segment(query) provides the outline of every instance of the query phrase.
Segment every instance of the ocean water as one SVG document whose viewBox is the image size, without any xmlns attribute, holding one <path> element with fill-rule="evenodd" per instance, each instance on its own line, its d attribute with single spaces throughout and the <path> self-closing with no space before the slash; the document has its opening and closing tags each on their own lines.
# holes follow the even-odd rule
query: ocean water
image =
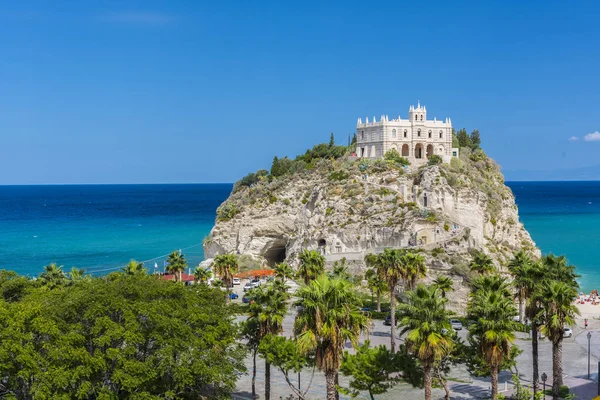
<svg viewBox="0 0 600 400">
<path fill-rule="evenodd" d="M 25 275 L 38 275 L 46 264 L 55 262 L 68 270 L 73 266 L 82 267 L 89 272 L 101 274 L 115 270 L 132 259 L 146 262 L 146 266 L 154 268 L 154 262 L 162 269 L 165 255 L 174 250 L 182 249 L 192 267 L 204 258 L 201 243 L 214 224 L 216 207 L 229 196 L 232 184 L 201 184 L 197 185 L 78 185 L 56 186 L 0 186 L 0 269 L 10 269 Z"/>
<path fill-rule="evenodd" d="M 195 185 L 84 185 L 62 186 L 0 186 L 0 269 L 11 269 L 26 275 L 38 275 L 46 264 L 54 262 L 69 269 L 73 266 L 86 268 L 89 272 L 101 274 L 116 270 L 133 258 L 154 269 L 154 262 L 162 269 L 165 255 L 174 250 L 182 249 L 192 267 L 203 259 L 201 243 L 214 224 L 216 207 L 227 198 L 232 188 L 231 184 L 199 184 Z M 565 254 L 571 263 L 577 266 L 582 288 L 586 291 L 600 287 L 600 182 L 507 182 L 516 197 L 521 220 L 543 253 Z"/>
<path fill-rule="evenodd" d="M 578 272 L 581 276 L 579 282 L 583 291 L 588 292 L 593 289 L 600 289 L 600 182 L 596 181 L 586 182 L 506 182 L 514 193 L 519 210 L 519 216 L 535 242 L 544 254 L 551 252 L 558 255 L 566 255 L 569 262 L 577 267 Z"/>
</svg>

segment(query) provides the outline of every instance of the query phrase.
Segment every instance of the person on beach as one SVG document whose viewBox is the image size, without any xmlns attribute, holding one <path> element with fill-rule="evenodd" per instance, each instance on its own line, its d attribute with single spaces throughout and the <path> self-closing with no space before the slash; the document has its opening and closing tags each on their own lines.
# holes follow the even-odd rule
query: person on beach
<svg viewBox="0 0 600 400">
<path fill-rule="evenodd" d="M 586 330 L 588 326 L 588 319 L 586 319 L 588 318 L 584 319 L 584 324 Z"/>
</svg>

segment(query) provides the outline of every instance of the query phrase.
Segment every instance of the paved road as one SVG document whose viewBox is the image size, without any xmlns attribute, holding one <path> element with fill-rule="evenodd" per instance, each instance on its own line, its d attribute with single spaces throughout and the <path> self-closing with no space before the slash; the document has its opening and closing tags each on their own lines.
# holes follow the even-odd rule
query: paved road
<svg viewBox="0 0 600 400">
<path fill-rule="evenodd" d="M 590 320 L 590 326 L 586 332 L 581 326 L 573 327 L 574 337 L 564 339 L 563 354 L 564 382 L 577 396 L 578 400 L 592 399 L 596 394 L 596 382 L 587 380 L 587 333 L 592 331 L 591 348 L 591 379 L 597 379 L 600 353 L 600 320 Z M 478 399 L 485 398 L 489 392 L 490 383 L 488 379 L 472 377 L 463 365 L 452 369 L 449 383 L 452 393 L 452 399 Z M 528 384 L 532 378 L 531 341 L 526 334 L 517 333 L 518 337 L 515 343 L 523 352 L 517 359 L 518 370 L 524 384 Z M 423 399 L 423 391 L 406 385 L 398 385 L 388 393 L 376 396 L 378 400 L 399 399 Z M 369 339 L 374 346 L 383 345 L 390 346 L 390 328 L 383 325 L 383 321 L 375 320 L 370 336 L 362 335 L 359 342 Z M 547 384 L 551 386 L 552 365 L 551 344 L 547 338 L 540 341 L 539 352 L 540 374 L 545 371 L 549 377 Z M 291 392 L 282 374 L 272 367 L 272 398 L 276 399 L 288 397 Z M 323 375 L 317 370 L 312 378 L 312 385 L 306 399 L 323 399 L 325 395 L 325 380 Z M 250 399 L 251 385 L 251 376 L 247 374 L 241 377 L 237 384 L 236 399 Z M 260 398 L 264 398 L 264 361 L 259 358 L 257 372 L 257 390 Z M 291 337 L 295 313 L 290 311 L 283 321 L 284 335 Z M 303 388 L 311 379 L 312 371 L 303 371 L 301 375 L 301 384 Z M 505 382 L 510 382 L 511 374 L 505 371 L 499 378 L 501 390 L 504 388 Z M 434 399 L 443 399 L 444 391 L 440 389 L 433 389 Z M 240 302 L 243 294 L 242 288 L 245 281 L 234 289 L 241 296 L 234 302 Z M 249 373 L 253 370 L 251 360 L 248 356 L 246 363 Z M 458 331 L 460 338 L 466 339 L 467 330 Z M 340 374 L 340 385 L 347 386 L 347 380 Z M 349 396 L 340 395 L 340 399 L 350 399 Z M 351 345 L 346 343 L 347 350 L 352 351 Z M 368 399 L 367 395 L 357 397 L 359 399 Z M 294 382 L 298 381 L 296 376 Z"/>
</svg>

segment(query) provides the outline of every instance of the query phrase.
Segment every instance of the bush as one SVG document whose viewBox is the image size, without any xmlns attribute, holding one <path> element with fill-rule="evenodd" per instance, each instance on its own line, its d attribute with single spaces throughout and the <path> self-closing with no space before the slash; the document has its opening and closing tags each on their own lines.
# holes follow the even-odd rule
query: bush
<svg viewBox="0 0 600 400">
<path fill-rule="evenodd" d="M 255 173 L 250 173 L 234 184 L 233 192 L 235 192 L 242 187 L 250 187 L 256 183 L 260 181 L 269 175 L 268 171 L 264 170 L 260 170 Z"/>
<path fill-rule="evenodd" d="M 342 170 L 332 172 L 329 176 L 329 179 L 335 181 L 343 181 L 348 179 L 349 178 L 349 174 L 346 172 Z"/>
<path fill-rule="evenodd" d="M 442 163 L 443 161 L 442 157 L 438 155 L 434 154 L 429 157 L 428 163 L 430 166 L 433 165 L 437 165 Z"/>
<path fill-rule="evenodd" d="M 240 211 L 236 205 L 231 203 L 225 203 L 217 209 L 217 220 L 220 221 L 227 221 L 231 219 L 241 212 Z"/>
<path fill-rule="evenodd" d="M 401 156 L 399 152 L 395 149 L 391 149 L 385 153 L 384 158 L 387 161 L 391 161 L 398 164 L 402 166 L 406 166 L 410 165 L 410 162 L 405 158 Z"/>
</svg>

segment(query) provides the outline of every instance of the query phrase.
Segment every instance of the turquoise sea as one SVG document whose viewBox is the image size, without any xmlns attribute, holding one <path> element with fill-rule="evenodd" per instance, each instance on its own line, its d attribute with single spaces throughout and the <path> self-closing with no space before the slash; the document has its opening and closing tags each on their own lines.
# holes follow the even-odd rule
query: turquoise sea
<svg viewBox="0 0 600 400">
<path fill-rule="evenodd" d="M 73 266 L 82 267 L 93 273 L 107 273 L 117 269 L 132 259 L 145 262 L 147 267 L 154 268 L 155 262 L 162 271 L 165 255 L 174 250 L 182 249 L 192 267 L 204 258 L 201 243 L 214 224 L 216 207 L 230 195 L 232 184 L 203 184 L 199 185 L 72 185 L 50 186 L 0 186 L 0 269 L 12 269 L 21 274 L 36 275 L 50 262 L 55 262 L 68 270 Z"/>
<path fill-rule="evenodd" d="M 165 254 L 182 248 L 192 267 L 203 259 L 201 242 L 213 226 L 216 208 L 227 198 L 232 188 L 232 184 L 199 184 L 194 185 L 79 185 L 57 186 L 0 186 L 0 268 L 11 269 L 25 275 L 37 275 L 47 263 L 55 262 L 69 270 L 72 266 L 83 267 L 90 272 L 101 274 L 115 270 L 133 258 L 144 262 L 152 269 L 155 263 L 162 270 Z M 537 244 L 544 253 L 566 254 L 572 264 L 576 265 L 582 277 L 580 283 L 585 291 L 600 287 L 600 182 L 508 182 L 516 197 L 521 219 Z"/>
</svg>

